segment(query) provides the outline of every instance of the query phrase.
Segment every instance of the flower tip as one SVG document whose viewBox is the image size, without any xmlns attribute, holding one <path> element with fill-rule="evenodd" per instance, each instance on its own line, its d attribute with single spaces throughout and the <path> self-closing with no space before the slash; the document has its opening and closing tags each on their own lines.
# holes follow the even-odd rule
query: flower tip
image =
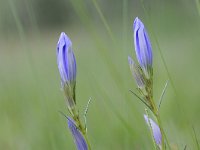
<svg viewBox="0 0 200 150">
<path fill-rule="evenodd" d="M 65 32 L 61 32 L 60 36 L 65 36 L 66 35 Z"/>
<path fill-rule="evenodd" d="M 138 22 L 136 21 L 140 20 L 137 16 L 134 21 L 134 22 Z"/>
<path fill-rule="evenodd" d="M 61 46 L 62 48 L 65 44 L 67 47 L 72 46 L 72 43 L 70 39 L 65 33 L 66 32 L 61 32 L 58 42 L 57 47 Z"/>
<path fill-rule="evenodd" d="M 141 20 L 137 17 L 136 17 L 134 21 L 133 28 L 134 30 L 140 28 L 142 26 L 144 26 Z"/>
<path fill-rule="evenodd" d="M 69 39 L 69 38 L 66 34 L 65 32 L 61 32 L 60 37 L 60 38 L 64 39 L 62 38 L 66 39 L 65 38 Z"/>
<path fill-rule="evenodd" d="M 64 40 L 68 38 L 66 34 L 64 33 L 66 32 L 61 32 L 60 36 L 59 41 Z"/>
<path fill-rule="evenodd" d="M 140 17 L 136 17 L 134 21 L 134 23 L 142 23 L 142 21 L 138 18 Z"/>
</svg>

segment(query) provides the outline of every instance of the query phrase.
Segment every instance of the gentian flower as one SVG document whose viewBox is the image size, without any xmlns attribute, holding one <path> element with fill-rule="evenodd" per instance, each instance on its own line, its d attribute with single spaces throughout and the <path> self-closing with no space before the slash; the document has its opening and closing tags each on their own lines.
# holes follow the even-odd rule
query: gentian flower
<svg viewBox="0 0 200 150">
<path fill-rule="evenodd" d="M 156 143 L 159 147 L 162 145 L 162 136 L 159 126 L 151 119 L 147 117 L 149 116 L 145 115 L 144 114 L 144 118 L 146 122 L 151 129 L 153 134 L 153 137 Z"/>
<path fill-rule="evenodd" d="M 65 86 L 65 84 L 70 85 L 70 86 L 75 83 L 76 79 L 76 62 L 73 50 L 72 49 L 72 43 L 69 37 L 63 32 L 62 32 L 59 39 L 57 46 L 57 61 L 58 67 L 60 74 L 61 78 L 61 82 L 62 86 Z"/>
<path fill-rule="evenodd" d="M 68 107 L 70 110 L 74 108 L 75 104 L 75 94 L 76 76 L 76 62 L 73 50 L 72 49 L 72 43 L 69 37 L 63 32 L 62 32 L 58 41 L 57 46 L 57 63 L 60 74 L 61 80 L 61 85 L 63 90 L 64 90 L 66 98 L 67 98 L 68 106 Z"/>
<path fill-rule="evenodd" d="M 150 40 L 147 33 L 143 23 L 142 23 L 138 17 L 134 20 L 133 28 L 134 32 L 134 40 L 135 50 L 137 58 L 138 61 L 147 79 L 150 79 L 152 72 L 152 50 Z"/>
<path fill-rule="evenodd" d="M 68 121 L 68 126 L 73 136 L 75 144 L 76 144 L 77 150 L 88 150 L 88 147 L 86 142 L 82 134 L 77 127 L 76 122 L 75 124 L 74 120 L 69 117 L 67 117 Z"/>
</svg>

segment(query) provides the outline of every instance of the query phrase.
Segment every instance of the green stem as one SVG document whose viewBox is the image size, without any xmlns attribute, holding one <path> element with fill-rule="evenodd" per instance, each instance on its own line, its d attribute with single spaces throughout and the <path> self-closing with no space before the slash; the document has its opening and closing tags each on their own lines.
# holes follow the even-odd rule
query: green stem
<svg viewBox="0 0 200 150">
<path fill-rule="evenodd" d="M 161 122 L 161 120 L 158 112 L 156 115 L 155 113 L 156 119 L 157 117 L 157 122 L 161 132 L 162 138 L 162 150 L 165 150 L 165 145 L 164 140 L 165 142 L 164 138 L 165 140 L 164 134 L 164 132 Z"/>
<path fill-rule="evenodd" d="M 151 98 L 149 99 L 151 104 L 152 104 L 152 111 L 155 116 L 157 120 L 158 125 L 160 129 L 162 138 L 162 143 L 161 147 L 162 145 L 162 150 L 165 150 L 166 149 L 165 144 L 165 140 L 167 144 L 167 145 L 169 148 L 170 149 L 171 149 L 168 141 L 166 135 L 162 126 L 161 120 L 160 117 L 159 112 L 155 104 L 153 99 Z"/>
<path fill-rule="evenodd" d="M 88 138 L 86 133 L 82 135 L 84 136 L 84 137 L 88 147 L 88 150 L 91 150 L 91 145 Z"/>
<path fill-rule="evenodd" d="M 155 115 L 157 119 L 158 124 L 161 131 L 162 137 L 162 150 L 163 150 L 167 149 L 165 147 L 165 140 L 166 142 L 166 143 L 169 148 L 170 149 L 171 149 L 167 138 L 163 128 L 162 125 L 159 113 L 158 111 Z"/>
<path fill-rule="evenodd" d="M 91 150 L 91 145 L 87 136 L 87 134 L 86 130 L 83 126 L 81 122 L 78 114 L 77 114 L 73 116 L 73 120 L 74 119 L 76 123 L 78 128 L 82 134 L 87 144 L 88 148 L 88 150 Z"/>
</svg>

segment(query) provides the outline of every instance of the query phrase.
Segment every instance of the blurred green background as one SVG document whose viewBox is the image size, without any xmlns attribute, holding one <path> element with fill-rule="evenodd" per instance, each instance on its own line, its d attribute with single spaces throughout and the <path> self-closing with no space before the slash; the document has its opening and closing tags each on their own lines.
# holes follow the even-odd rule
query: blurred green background
<svg viewBox="0 0 200 150">
<path fill-rule="evenodd" d="M 194 127 L 198 140 L 200 140 L 200 120 L 198 116 L 200 112 L 200 34 L 200 17 L 198 13 L 198 0 L 131 0 L 50 0 L 0 0 L 0 7 L 0 150 L 74 150 L 75 146 L 64 117 L 60 115 L 58 110 L 68 114 L 66 104 L 60 86 L 60 79 L 56 61 L 56 46 L 60 33 L 64 31 L 71 38 L 77 61 L 77 86 L 76 90 L 78 107 L 82 116 L 89 97 L 92 98 L 87 117 L 88 135 L 94 150 L 111 150 L 133 149 L 140 150 L 154 148 L 149 130 L 144 121 L 143 117 L 145 107 L 135 96 L 130 93 L 129 89 L 136 91 L 136 85 L 128 66 L 127 57 L 129 55 L 135 58 L 132 30 L 133 19 L 138 16 L 145 24 L 152 42 L 154 58 L 154 97 L 157 103 L 165 83 L 170 78 L 170 82 L 161 107 L 161 118 L 169 140 L 174 149 L 184 149 L 186 144 L 188 149 L 197 149 L 196 139 L 192 128 Z M 163 55 L 168 71 L 165 67 L 162 57 Z"/>
</svg>

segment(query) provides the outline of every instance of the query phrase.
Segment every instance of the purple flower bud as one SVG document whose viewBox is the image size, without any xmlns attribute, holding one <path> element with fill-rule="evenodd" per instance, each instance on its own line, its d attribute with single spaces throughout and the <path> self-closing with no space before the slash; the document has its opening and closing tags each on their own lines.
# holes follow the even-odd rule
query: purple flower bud
<svg viewBox="0 0 200 150">
<path fill-rule="evenodd" d="M 76 144 L 77 150 L 88 150 L 88 147 L 86 142 L 82 134 L 77 127 L 76 122 L 75 124 L 74 120 L 69 117 L 67 117 L 68 121 L 68 126 L 73 136 L 75 144 Z"/>
<path fill-rule="evenodd" d="M 59 40 L 57 44 L 57 60 L 58 68 L 60 73 L 61 79 L 61 83 L 62 87 L 66 85 L 67 84 L 69 86 L 73 86 L 75 85 L 76 77 L 76 62 L 74 54 L 72 48 L 72 43 L 68 36 L 63 32 L 62 32 L 60 36 Z"/>
<path fill-rule="evenodd" d="M 159 126 L 151 119 L 147 117 L 149 116 L 145 115 L 144 114 L 144 118 L 149 127 L 151 128 L 153 135 L 155 141 L 158 146 L 161 146 L 162 140 L 162 136 Z"/>
<path fill-rule="evenodd" d="M 145 86 L 143 75 L 142 76 L 141 69 L 140 70 L 139 66 L 136 65 L 133 60 L 130 56 L 128 56 L 128 60 L 130 68 L 131 71 L 136 81 L 137 85 L 139 89 L 143 89 Z"/>
<path fill-rule="evenodd" d="M 133 26 L 134 34 L 134 40 L 135 50 L 137 58 L 138 61 L 147 79 L 149 79 L 151 75 L 152 65 L 152 50 L 150 41 L 147 33 L 143 23 L 142 23 L 138 17 L 137 17 L 134 22 Z"/>
</svg>

